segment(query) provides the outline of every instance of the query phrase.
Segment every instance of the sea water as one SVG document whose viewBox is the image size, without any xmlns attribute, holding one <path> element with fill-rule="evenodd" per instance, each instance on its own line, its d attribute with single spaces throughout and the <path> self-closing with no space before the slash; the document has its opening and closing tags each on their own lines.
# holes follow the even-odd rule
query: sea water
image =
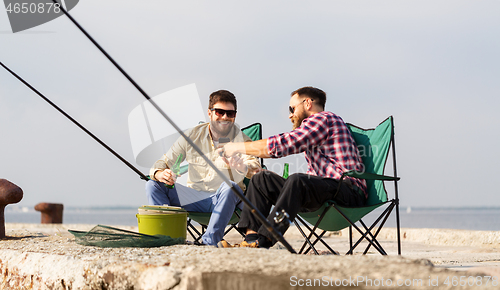
<svg viewBox="0 0 500 290">
<path fill-rule="evenodd" d="M 500 231 L 500 208 L 416 208 L 400 207 L 400 226 L 404 228 L 438 228 L 471 230 Z M 63 223 L 68 224 L 91 224 L 137 226 L 137 207 L 103 208 L 73 208 L 69 207 L 64 209 L 63 218 Z M 8 223 L 40 223 L 41 217 L 41 213 L 26 207 L 23 208 L 8 206 L 5 212 L 5 221 Z M 367 225 L 376 219 L 375 215 L 383 211 L 379 208 L 363 219 Z M 395 209 L 385 224 L 389 227 L 396 227 L 396 222 Z"/>
<path fill-rule="evenodd" d="M 69 207 L 64 209 L 63 214 L 63 223 L 68 224 L 89 224 L 114 225 L 137 226 L 137 219 L 135 215 L 138 213 L 138 207 L 102 208 L 93 207 L 85 208 L 73 208 Z M 5 214 L 5 221 L 8 223 L 41 223 L 41 213 L 32 209 L 24 207 L 22 208 L 15 208 L 11 210 L 6 209 Z"/>
<path fill-rule="evenodd" d="M 406 228 L 430 228 L 453 229 L 473 230 L 494 231 L 500 231 L 500 208 L 479 207 L 473 208 L 424 208 L 402 207 L 400 210 L 400 226 Z M 386 226 L 391 227 L 396 227 L 396 220 L 393 209 L 393 212 L 386 222 Z M 373 214 L 364 218 L 368 221 L 374 221 Z M 382 213 L 382 210 L 377 209 L 373 212 Z"/>
</svg>

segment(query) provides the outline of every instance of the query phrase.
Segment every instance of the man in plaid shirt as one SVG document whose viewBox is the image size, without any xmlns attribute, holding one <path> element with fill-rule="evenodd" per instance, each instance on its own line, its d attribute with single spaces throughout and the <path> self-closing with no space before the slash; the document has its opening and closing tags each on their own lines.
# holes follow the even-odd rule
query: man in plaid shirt
<svg viewBox="0 0 500 290">
<path fill-rule="evenodd" d="M 221 150 L 227 157 L 242 153 L 264 158 L 278 158 L 304 152 L 308 167 L 307 174 L 299 173 L 293 174 L 286 179 L 270 171 L 263 171 L 253 176 L 249 185 L 246 196 L 261 213 L 269 213 L 273 204 L 275 207 L 268 217 L 269 223 L 283 234 L 288 229 L 289 223 L 275 223 L 274 216 L 283 210 L 287 212 L 291 221 L 300 212 L 317 210 L 328 200 L 333 200 L 343 206 L 363 206 L 367 197 L 366 181 L 346 176 L 340 185 L 340 189 L 336 195 L 342 173 L 352 170 L 363 171 L 364 167 L 358 150 L 354 140 L 348 128 L 342 119 L 334 113 L 325 111 L 326 95 L 322 90 L 312 87 L 304 87 L 292 92 L 290 101 L 289 114 L 294 129 L 290 132 L 282 133 L 259 141 L 242 143 L 229 143 Z M 245 205 L 239 224 L 240 228 L 246 231 L 246 238 L 238 247 L 259 247 L 268 248 L 273 245 L 277 240 L 266 230 Z M 218 246 L 225 247 L 233 247 L 223 240 Z"/>
</svg>

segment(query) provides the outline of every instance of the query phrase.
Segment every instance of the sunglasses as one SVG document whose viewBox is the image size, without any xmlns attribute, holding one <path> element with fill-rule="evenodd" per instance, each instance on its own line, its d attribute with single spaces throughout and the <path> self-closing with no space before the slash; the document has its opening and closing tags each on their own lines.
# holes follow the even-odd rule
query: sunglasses
<svg viewBox="0 0 500 290">
<path fill-rule="evenodd" d="M 237 110 L 227 110 L 216 108 L 212 108 L 211 111 L 215 112 L 215 114 L 219 117 L 224 117 L 222 116 L 227 115 L 228 118 L 235 118 Z"/>
<path fill-rule="evenodd" d="M 307 99 L 304 99 L 303 101 L 294 107 L 289 106 L 289 112 L 290 114 L 294 114 L 295 108 L 299 105 L 304 103 Z M 312 99 L 311 100 L 312 102 Z"/>
</svg>

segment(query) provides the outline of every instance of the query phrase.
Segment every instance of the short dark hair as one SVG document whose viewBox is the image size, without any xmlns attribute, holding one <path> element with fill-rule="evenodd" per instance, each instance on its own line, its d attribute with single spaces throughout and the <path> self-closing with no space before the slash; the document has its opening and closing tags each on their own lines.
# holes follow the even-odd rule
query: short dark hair
<svg viewBox="0 0 500 290">
<path fill-rule="evenodd" d="M 322 90 L 318 88 L 307 86 L 308 87 L 303 87 L 296 90 L 291 93 L 291 96 L 294 96 L 296 94 L 300 97 L 305 97 L 303 96 L 310 98 L 315 102 L 322 107 L 323 111 L 324 110 L 326 102 L 326 93 Z"/>
<path fill-rule="evenodd" d="M 235 96 L 230 92 L 226 90 L 220 90 L 213 92 L 210 96 L 208 109 L 212 109 L 215 104 L 219 102 L 221 102 L 230 103 L 234 105 L 234 109 L 237 110 L 237 102 Z"/>
</svg>

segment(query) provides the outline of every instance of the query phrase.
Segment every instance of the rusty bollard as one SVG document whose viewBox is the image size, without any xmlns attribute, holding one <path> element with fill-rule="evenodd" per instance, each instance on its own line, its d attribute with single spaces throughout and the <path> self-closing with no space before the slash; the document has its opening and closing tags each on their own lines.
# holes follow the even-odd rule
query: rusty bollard
<svg viewBox="0 0 500 290">
<path fill-rule="evenodd" d="M 0 239 L 5 237 L 5 218 L 4 213 L 5 207 L 9 204 L 17 203 L 22 200 L 23 196 L 23 192 L 21 188 L 7 180 L 3 179 L 0 179 Z"/>
<path fill-rule="evenodd" d="M 63 204 L 47 203 L 40 203 L 35 206 L 35 210 L 42 212 L 41 213 L 41 223 L 43 224 L 58 223 L 62 223 L 63 217 Z"/>
</svg>

